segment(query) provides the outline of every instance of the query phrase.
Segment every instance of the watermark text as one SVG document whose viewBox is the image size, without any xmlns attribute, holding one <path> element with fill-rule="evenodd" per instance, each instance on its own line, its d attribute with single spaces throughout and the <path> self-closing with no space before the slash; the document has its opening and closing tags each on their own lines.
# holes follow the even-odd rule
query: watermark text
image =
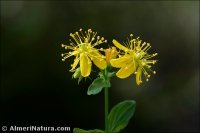
<svg viewBox="0 0 200 133">
<path fill-rule="evenodd" d="M 61 127 L 47 126 L 31 126 L 33 125 L 29 126 L 18 126 L 15 125 L 11 126 L 7 127 L 9 126 L 2 126 L 2 131 L 9 131 L 13 132 L 11 131 L 15 132 L 20 131 L 18 132 L 35 131 L 33 132 L 38 131 L 36 132 L 43 131 L 70 131 L 70 127 Z"/>
</svg>

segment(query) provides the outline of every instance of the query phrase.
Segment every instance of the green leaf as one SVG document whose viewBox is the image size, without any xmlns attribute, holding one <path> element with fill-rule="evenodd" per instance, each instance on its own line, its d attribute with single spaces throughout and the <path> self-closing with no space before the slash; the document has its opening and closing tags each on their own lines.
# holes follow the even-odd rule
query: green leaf
<svg viewBox="0 0 200 133">
<path fill-rule="evenodd" d="M 105 80 L 103 77 L 99 77 L 95 79 L 89 87 L 87 93 L 89 95 L 94 95 L 100 93 L 102 89 L 106 87 L 110 87 L 111 85 L 109 80 Z"/>
<path fill-rule="evenodd" d="M 108 132 L 118 132 L 122 129 L 126 127 L 134 113 L 136 105 L 136 102 L 133 100 L 128 100 L 124 101 L 114 106 L 111 111 L 109 115 L 108 116 Z"/>
<path fill-rule="evenodd" d="M 103 131 L 98 129 L 90 130 L 85 130 L 78 128 L 74 128 L 73 131 L 73 133 L 106 133 Z"/>
</svg>

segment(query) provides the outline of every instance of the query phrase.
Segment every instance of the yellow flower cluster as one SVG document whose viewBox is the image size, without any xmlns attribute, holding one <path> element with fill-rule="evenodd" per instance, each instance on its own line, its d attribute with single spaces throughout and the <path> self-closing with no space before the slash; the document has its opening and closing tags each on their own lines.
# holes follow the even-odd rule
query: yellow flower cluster
<svg viewBox="0 0 200 133">
<path fill-rule="evenodd" d="M 157 55 L 157 53 L 152 54 L 148 54 L 147 52 L 151 47 L 149 43 L 143 42 L 139 38 L 133 38 L 133 35 L 131 34 L 129 39 L 128 40 L 124 45 L 120 44 L 115 38 L 112 42 L 116 47 L 114 47 L 103 50 L 102 48 L 98 49 L 94 47 L 103 43 L 107 43 L 107 41 L 103 37 L 97 36 L 97 32 L 94 32 L 90 29 L 84 32 L 80 28 L 79 32 L 71 33 L 70 35 L 72 39 L 70 39 L 70 45 L 66 45 L 62 44 L 62 48 L 63 46 L 66 50 L 70 50 L 66 53 L 62 53 L 62 60 L 64 61 L 68 58 L 72 56 L 75 56 L 74 63 L 71 65 L 72 69 L 70 70 L 74 71 L 78 65 L 79 63 L 80 65 L 77 69 L 80 73 L 82 77 L 87 77 L 90 75 L 92 66 L 92 62 L 99 68 L 102 70 L 106 68 L 108 64 L 109 65 L 116 68 L 120 68 L 118 72 L 116 74 L 117 77 L 122 78 L 126 78 L 130 76 L 132 74 L 136 74 L 136 82 L 139 86 L 142 82 L 142 72 L 145 75 L 147 82 L 150 77 L 149 71 L 150 72 L 151 71 L 155 74 L 156 72 L 151 70 L 152 64 L 154 64 L 158 61 L 149 59 Z M 100 53 L 99 51 L 105 51 L 105 56 Z M 118 52 L 116 48 L 117 47 L 120 51 Z M 119 56 L 118 58 L 116 57 Z"/>
<path fill-rule="evenodd" d="M 120 57 L 116 59 L 111 59 L 111 61 L 110 62 L 113 67 L 120 68 L 120 69 L 116 74 L 117 77 L 122 78 L 126 78 L 130 76 L 132 74 L 136 74 L 136 81 L 137 85 L 140 85 L 142 82 L 141 76 L 143 71 L 144 75 L 145 75 L 147 82 L 150 77 L 150 74 L 147 72 L 151 71 L 155 74 L 156 72 L 151 70 L 151 65 L 156 63 L 158 61 L 156 60 L 151 60 L 149 59 L 157 55 L 157 53 L 152 54 L 148 54 L 147 52 L 151 47 L 149 43 L 143 42 L 142 44 L 142 40 L 139 39 L 139 37 L 135 39 L 134 40 L 132 33 L 129 40 L 125 43 L 125 46 L 124 46 L 117 41 L 115 40 L 113 40 L 113 44 L 123 52 L 120 53 L 122 53 L 121 57 Z"/>
<path fill-rule="evenodd" d="M 63 47 L 68 50 L 72 50 L 70 52 L 64 53 L 62 55 L 62 61 L 64 61 L 68 58 L 72 56 L 76 56 L 75 57 L 74 63 L 71 65 L 72 69 L 70 70 L 75 70 L 75 69 L 79 63 L 80 65 L 80 70 L 81 74 L 83 77 L 87 77 L 89 76 L 91 72 L 92 62 L 99 68 L 101 69 L 105 69 L 107 66 L 105 59 L 105 55 L 104 57 L 99 51 L 99 49 L 96 49 L 95 46 L 108 42 L 104 38 L 104 37 L 97 36 L 97 32 L 94 32 L 90 29 L 89 29 L 83 33 L 82 29 L 80 29 L 80 34 L 79 32 L 71 33 L 70 35 L 73 40 L 70 39 L 70 45 L 66 45 L 62 44 L 62 48 Z"/>
</svg>

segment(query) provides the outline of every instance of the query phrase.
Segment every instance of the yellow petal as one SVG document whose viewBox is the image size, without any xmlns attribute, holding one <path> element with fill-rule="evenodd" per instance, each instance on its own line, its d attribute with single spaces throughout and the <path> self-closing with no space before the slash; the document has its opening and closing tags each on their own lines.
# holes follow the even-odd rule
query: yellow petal
<svg viewBox="0 0 200 133">
<path fill-rule="evenodd" d="M 136 75 L 136 81 L 137 85 L 140 85 L 142 82 L 141 78 L 142 72 L 142 68 L 140 67 L 138 67 Z"/>
<path fill-rule="evenodd" d="M 119 43 L 117 40 L 113 39 L 113 41 L 112 41 L 115 46 L 120 49 L 124 51 L 130 50 L 129 49 Z"/>
<path fill-rule="evenodd" d="M 76 57 L 73 64 L 72 65 L 72 69 L 70 70 L 74 70 L 78 64 L 79 63 L 79 59 L 77 55 Z"/>
<path fill-rule="evenodd" d="M 125 78 L 129 77 L 133 72 L 134 74 L 135 69 L 134 64 L 132 61 L 131 63 L 124 65 L 116 74 L 117 77 L 121 78 Z"/>
<path fill-rule="evenodd" d="M 133 61 L 132 56 L 129 55 L 125 55 L 121 57 L 116 59 L 111 59 L 110 62 L 113 67 L 120 68 L 124 66 L 126 64 L 132 61 L 132 59 Z"/>
<path fill-rule="evenodd" d="M 92 52 L 91 51 L 90 56 L 94 64 L 99 68 L 103 70 L 104 69 L 107 67 L 107 64 L 102 55 L 96 50 Z"/>
<path fill-rule="evenodd" d="M 104 59 L 94 58 L 92 59 L 94 60 L 92 60 L 95 65 L 102 70 L 106 68 L 107 66 L 107 64 L 105 60 Z"/>
<path fill-rule="evenodd" d="M 71 52 L 71 55 L 75 55 L 79 53 L 76 49 L 75 51 Z"/>
<path fill-rule="evenodd" d="M 92 63 L 91 62 L 87 55 L 85 53 L 81 53 L 80 56 L 80 61 L 81 75 L 84 77 L 86 77 L 90 75 Z"/>
</svg>

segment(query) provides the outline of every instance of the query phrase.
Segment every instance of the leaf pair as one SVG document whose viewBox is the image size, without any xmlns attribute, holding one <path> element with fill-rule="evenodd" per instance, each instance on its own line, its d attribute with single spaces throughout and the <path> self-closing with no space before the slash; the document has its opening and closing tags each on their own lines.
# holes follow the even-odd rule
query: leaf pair
<svg viewBox="0 0 200 133">
<path fill-rule="evenodd" d="M 99 73 L 99 77 L 96 78 L 91 84 L 88 89 L 87 94 L 89 95 L 93 95 L 97 94 L 101 92 L 103 88 L 106 88 L 111 87 L 110 78 L 115 75 L 115 72 L 108 72 L 106 68 L 105 70 L 103 70 Z"/>
<path fill-rule="evenodd" d="M 75 133 L 112 133 L 121 132 L 119 131 L 126 127 L 129 122 L 129 121 L 133 115 L 135 111 L 136 103 L 134 100 L 127 100 L 120 103 L 113 107 L 109 115 L 108 116 L 108 131 L 106 132 L 102 130 L 96 129 L 92 130 L 88 130 L 88 131 L 82 129 L 76 128 L 72 131 Z"/>
</svg>

